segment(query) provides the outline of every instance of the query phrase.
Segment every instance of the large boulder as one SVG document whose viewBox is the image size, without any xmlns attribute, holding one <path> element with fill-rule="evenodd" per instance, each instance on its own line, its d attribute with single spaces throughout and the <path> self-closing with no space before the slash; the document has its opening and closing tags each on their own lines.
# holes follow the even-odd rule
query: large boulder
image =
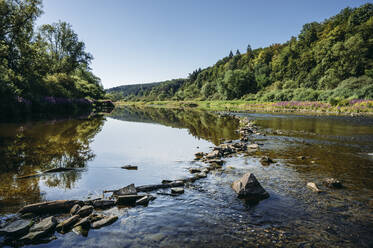
<svg viewBox="0 0 373 248">
<path fill-rule="evenodd" d="M 113 195 L 116 196 L 132 195 L 136 195 L 137 193 L 137 192 L 136 188 L 134 184 L 131 184 L 127 186 L 113 192 Z"/>
<path fill-rule="evenodd" d="M 252 173 L 246 173 L 242 178 L 233 182 L 232 186 L 233 190 L 237 193 L 239 198 L 245 198 L 246 200 L 255 202 L 268 198 L 269 196 L 268 192 L 263 188 Z"/>
<path fill-rule="evenodd" d="M 54 232 L 55 228 L 58 223 L 55 217 L 52 216 L 50 217 L 45 218 L 38 223 L 34 225 L 34 226 L 30 228 L 30 232 L 19 240 L 28 243 L 32 243 L 37 242 L 43 238 L 50 235 Z"/>
</svg>

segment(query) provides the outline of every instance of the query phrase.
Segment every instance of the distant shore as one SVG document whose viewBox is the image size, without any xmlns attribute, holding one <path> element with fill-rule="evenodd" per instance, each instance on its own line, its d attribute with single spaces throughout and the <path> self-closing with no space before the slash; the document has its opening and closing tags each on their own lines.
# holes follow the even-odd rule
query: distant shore
<svg viewBox="0 0 373 248">
<path fill-rule="evenodd" d="M 115 106 L 130 106 L 164 108 L 193 108 L 202 110 L 213 111 L 249 112 L 262 112 L 277 113 L 281 112 L 299 114 L 308 114 L 317 115 L 321 114 L 334 115 L 346 115 L 373 116 L 373 100 L 353 100 L 347 101 L 342 105 L 332 105 L 326 102 L 310 101 L 295 101 L 273 102 L 262 102 L 238 100 L 231 100 L 229 101 L 221 100 L 215 101 L 147 101 L 149 102 L 141 101 L 122 101 L 114 102 Z"/>
</svg>

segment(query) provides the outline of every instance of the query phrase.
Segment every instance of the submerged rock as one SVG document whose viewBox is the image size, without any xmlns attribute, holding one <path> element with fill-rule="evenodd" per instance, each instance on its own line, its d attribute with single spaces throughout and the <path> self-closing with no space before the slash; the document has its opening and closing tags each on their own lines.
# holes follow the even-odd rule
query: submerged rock
<svg viewBox="0 0 373 248">
<path fill-rule="evenodd" d="M 92 228 L 95 229 L 101 228 L 101 227 L 113 224 L 114 222 L 118 220 L 118 217 L 116 216 L 109 216 L 111 217 L 106 217 L 100 220 L 96 221 L 92 223 Z"/>
<path fill-rule="evenodd" d="M 259 201 L 268 198 L 269 196 L 268 192 L 263 188 L 252 173 L 246 173 L 242 178 L 233 182 L 232 186 L 233 190 L 237 193 L 239 198 L 244 198 L 250 201 Z"/>
<path fill-rule="evenodd" d="M 178 187 L 174 187 L 176 188 L 171 188 L 171 193 L 174 194 L 183 194 L 184 192 L 184 188 Z"/>
<path fill-rule="evenodd" d="M 193 174 L 196 173 L 200 173 L 201 171 L 201 169 L 199 168 L 191 168 L 190 167 L 189 172 Z"/>
<path fill-rule="evenodd" d="M 263 156 L 260 160 L 261 164 L 264 165 L 268 165 L 272 163 L 275 163 L 275 161 L 271 159 L 271 158 L 267 156 Z"/>
<path fill-rule="evenodd" d="M 320 193 L 321 191 L 317 186 L 316 184 L 312 182 L 308 182 L 307 185 L 308 188 L 315 192 Z"/>
<path fill-rule="evenodd" d="M 3 235 L 7 236 L 16 237 L 21 236 L 27 233 L 32 225 L 32 222 L 29 220 L 19 219 L 8 224 L 0 230 L 0 234 Z"/>
<path fill-rule="evenodd" d="M 323 180 L 324 185 L 325 185 L 330 188 L 337 188 L 339 189 L 343 187 L 341 182 L 338 180 L 334 178 L 327 178 Z"/>
</svg>

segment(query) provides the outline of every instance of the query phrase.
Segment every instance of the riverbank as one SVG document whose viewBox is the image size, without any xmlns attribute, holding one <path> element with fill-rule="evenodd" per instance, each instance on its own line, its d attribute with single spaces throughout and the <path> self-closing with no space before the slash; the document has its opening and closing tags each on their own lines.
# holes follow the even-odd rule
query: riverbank
<svg viewBox="0 0 373 248">
<path fill-rule="evenodd" d="M 360 115 L 373 116 L 373 100 L 353 100 L 336 103 L 317 102 L 305 101 L 268 102 L 262 102 L 238 100 L 225 101 L 222 100 L 218 101 L 160 101 L 138 102 L 124 101 L 114 102 L 115 106 L 130 106 L 164 108 L 192 108 L 210 111 L 250 112 L 266 112 L 273 113 L 282 112 L 317 115 L 323 114 L 330 115 Z"/>
<path fill-rule="evenodd" d="M 31 100 L 20 97 L 11 102 L 3 103 L 0 102 L 0 121 L 22 121 L 31 119 L 32 120 L 41 120 L 53 118 L 62 118 L 70 116 L 75 117 L 101 112 L 111 112 L 115 105 L 109 100 L 92 100 L 84 98 L 73 98 L 53 97 L 49 96 L 47 97 L 42 97 Z"/>
</svg>

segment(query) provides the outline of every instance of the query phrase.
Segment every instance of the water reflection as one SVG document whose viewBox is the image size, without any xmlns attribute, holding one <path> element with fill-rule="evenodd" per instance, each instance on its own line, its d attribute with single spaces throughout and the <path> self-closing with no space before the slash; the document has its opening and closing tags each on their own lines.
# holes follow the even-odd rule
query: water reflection
<svg viewBox="0 0 373 248">
<path fill-rule="evenodd" d="M 102 117 L 80 120 L 70 120 L 20 124 L 0 124 L 0 159 L 2 162 L 0 169 L 0 197 L 1 204 L 0 211 L 4 211 L 3 207 L 8 209 L 11 205 L 15 208 L 27 202 L 37 202 L 42 200 L 43 195 L 39 187 L 39 177 L 34 177 L 26 179 L 17 179 L 17 177 L 25 175 L 30 175 L 53 168 L 65 167 L 84 168 L 89 160 L 93 159 L 94 155 L 89 146 L 90 143 L 96 134 L 100 131 L 104 121 Z M 50 187 L 59 187 L 67 189 L 72 188 L 74 184 L 80 177 L 80 169 L 66 173 L 48 174 L 45 182 Z"/>
<path fill-rule="evenodd" d="M 112 112 L 111 117 L 120 120 L 127 121 L 151 123 L 158 123 L 166 126 L 170 126 L 176 128 L 186 128 L 189 130 L 190 134 L 196 137 L 208 140 L 216 145 L 220 144 L 222 140 L 231 139 L 237 139 L 239 136 L 236 131 L 239 124 L 239 120 L 230 116 L 220 116 L 210 112 L 187 109 L 172 109 L 160 108 L 138 107 L 127 107 L 123 108 L 117 108 Z"/>
</svg>

